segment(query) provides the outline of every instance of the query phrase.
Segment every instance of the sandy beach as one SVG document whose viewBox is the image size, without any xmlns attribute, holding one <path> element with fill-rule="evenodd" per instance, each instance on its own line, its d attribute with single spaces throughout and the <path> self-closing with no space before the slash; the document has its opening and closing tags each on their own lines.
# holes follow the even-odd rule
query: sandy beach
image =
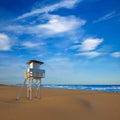
<svg viewBox="0 0 120 120">
<path fill-rule="evenodd" d="M 34 98 L 33 99 L 32 101 L 27 100 L 26 97 L 26 91 L 24 91 L 23 95 L 19 101 L 16 100 L 16 97 L 20 89 L 20 87 L 0 86 L 0 119 L 3 120 L 33 120 L 37 119 L 38 120 L 71 120 L 120 120 L 120 94 L 118 93 L 108 93 L 98 92 L 84 91 L 72 90 L 52 89 L 42 89 L 43 91 L 42 99 L 38 99 Z"/>
</svg>

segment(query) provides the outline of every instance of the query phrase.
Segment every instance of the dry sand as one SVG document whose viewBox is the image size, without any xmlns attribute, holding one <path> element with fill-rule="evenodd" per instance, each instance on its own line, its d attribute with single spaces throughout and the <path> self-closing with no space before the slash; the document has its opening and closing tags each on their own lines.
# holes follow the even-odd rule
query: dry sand
<svg viewBox="0 0 120 120">
<path fill-rule="evenodd" d="M 25 96 L 26 92 L 23 93 L 22 98 L 18 101 L 16 101 L 16 97 L 20 89 L 19 87 L 1 86 L 0 87 L 0 120 L 50 120 L 120 120 L 120 94 L 118 93 L 113 93 L 93 92 L 84 91 L 72 90 L 50 89 L 43 89 L 43 98 L 39 100 L 35 98 L 34 97 L 32 101 L 26 100 Z"/>
</svg>

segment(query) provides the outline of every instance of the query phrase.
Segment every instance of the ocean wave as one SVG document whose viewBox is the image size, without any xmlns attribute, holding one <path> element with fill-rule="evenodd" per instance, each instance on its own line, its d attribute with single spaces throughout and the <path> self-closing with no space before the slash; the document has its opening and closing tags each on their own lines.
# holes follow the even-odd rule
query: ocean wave
<svg viewBox="0 0 120 120">
<path fill-rule="evenodd" d="M 120 92 L 120 85 L 43 85 L 44 88 L 50 88 L 65 89 L 80 90 L 86 90 L 97 91 L 112 92 Z"/>
</svg>

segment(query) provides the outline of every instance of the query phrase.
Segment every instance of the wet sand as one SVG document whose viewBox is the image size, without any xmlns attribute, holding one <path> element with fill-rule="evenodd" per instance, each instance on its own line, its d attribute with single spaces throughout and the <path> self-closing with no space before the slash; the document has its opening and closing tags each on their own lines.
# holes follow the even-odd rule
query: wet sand
<svg viewBox="0 0 120 120">
<path fill-rule="evenodd" d="M 18 101 L 17 102 L 16 97 L 20 89 L 20 87 L 0 86 L 0 120 L 41 120 L 91 120 L 120 120 L 120 93 L 113 93 L 93 92 L 87 91 L 73 90 L 53 89 L 42 89 L 42 99 L 36 99 L 35 97 L 30 101 L 26 99 L 26 90 L 24 91 L 20 100 Z"/>
</svg>

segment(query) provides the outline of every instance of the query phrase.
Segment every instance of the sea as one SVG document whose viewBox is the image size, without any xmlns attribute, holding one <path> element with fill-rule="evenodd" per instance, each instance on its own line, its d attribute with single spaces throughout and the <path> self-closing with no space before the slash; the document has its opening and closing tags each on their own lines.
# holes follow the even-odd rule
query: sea
<svg viewBox="0 0 120 120">
<path fill-rule="evenodd" d="M 49 84 L 50 85 L 46 84 L 41 85 L 42 88 L 49 88 L 62 89 L 77 90 L 82 90 L 91 91 L 106 92 L 115 92 L 120 93 L 120 85 L 77 85 L 79 84 L 75 85 L 73 85 L 67 84 L 69 85 L 65 84 L 51 84 L 53 85 Z M 15 85 L 18 86 L 22 86 L 19 84 Z"/>
</svg>

